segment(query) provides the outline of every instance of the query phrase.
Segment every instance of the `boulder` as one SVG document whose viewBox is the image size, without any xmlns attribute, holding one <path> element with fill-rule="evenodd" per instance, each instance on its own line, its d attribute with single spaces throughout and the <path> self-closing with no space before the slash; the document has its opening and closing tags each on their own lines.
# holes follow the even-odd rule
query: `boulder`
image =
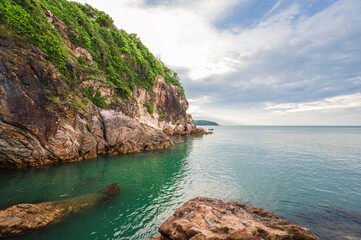
<svg viewBox="0 0 361 240">
<path fill-rule="evenodd" d="M 257 207 L 235 202 L 226 202 L 216 199 L 201 197 L 197 197 L 187 202 L 181 207 L 158 228 L 161 236 L 151 239 L 154 240 L 233 240 L 250 240 L 254 239 L 285 240 L 314 240 L 318 239 L 309 229 L 280 218 L 270 210 L 265 210 Z"/>
</svg>

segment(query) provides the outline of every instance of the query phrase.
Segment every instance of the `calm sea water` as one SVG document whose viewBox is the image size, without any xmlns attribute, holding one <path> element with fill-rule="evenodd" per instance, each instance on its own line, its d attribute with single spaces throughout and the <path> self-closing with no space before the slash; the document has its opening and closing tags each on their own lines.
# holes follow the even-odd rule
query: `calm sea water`
<svg viewBox="0 0 361 240">
<path fill-rule="evenodd" d="M 186 201 L 197 196 L 205 196 L 233 200 L 245 201 L 257 206 L 270 209 L 282 217 L 311 228 L 314 233 L 322 239 L 361 239 L 361 127 L 214 127 L 214 135 L 187 137 L 183 137 L 184 143 L 173 145 L 171 149 L 110 157 L 101 157 L 83 162 L 66 164 L 54 167 L 16 171 L 0 170 L 0 204 L 2 208 L 18 202 L 31 202 L 37 199 L 54 200 L 76 196 L 97 190 L 111 182 L 118 182 L 122 187 L 122 193 L 111 202 L 81 214 L 66 218 L 61 222 L 17 239 L 146 239 L 157 235 L 157 227 L 179 207 Z"/>
</svg>

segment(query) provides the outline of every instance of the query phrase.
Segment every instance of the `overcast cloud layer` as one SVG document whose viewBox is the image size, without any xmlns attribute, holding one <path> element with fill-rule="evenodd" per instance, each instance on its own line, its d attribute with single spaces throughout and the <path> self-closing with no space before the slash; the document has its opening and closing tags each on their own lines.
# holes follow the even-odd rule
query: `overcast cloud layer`
<svg viewBox="0 0 361 240">
<path fill-rule="evenodd" d="M 268 0 L 224 0 L 155 0 L 151 1 L 139 0 L 80 0 L 108 13 L 115 21 L 116 25 L 130 33 L 136 33 L 150 50 L 164 62 L 179 73 L 190 103 L 190 112 L 195 119 L 215 120 L 223 124 L 272 125 L 361 125 L 361 0 Z"/>
</svg>

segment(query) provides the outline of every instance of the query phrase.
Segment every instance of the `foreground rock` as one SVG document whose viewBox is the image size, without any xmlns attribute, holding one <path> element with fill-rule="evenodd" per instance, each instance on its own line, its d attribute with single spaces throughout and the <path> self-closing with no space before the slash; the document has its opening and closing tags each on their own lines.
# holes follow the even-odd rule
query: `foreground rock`
<svg viewBox="0 0 361 240">
<path fill-rule="evenodd" d="M 3 211 L 0 211 L 0 238 L 13 236 L 22 234 L 36 230 L 57 221 L 66 216 L 94 207 L 111 199 L 119 193 L 120 189 L 119 185 L 116 183 L 111 183 L 103 189 L 98 192 L 88 194 L 57 202 L 47 202 L 36 204 L 21 204 L 15 205 Z"/>
<path fill-rule="evenodd" d="M 266 210 L 256 207 L 234 202 L 225 202 L 215 199 L 198 197 L 187 202 L 180 208 L 159 227 L 160 237 L 153 238 L 152 240 L 227 240 L 239 240 L 265 239 L 276 240 L 281 239 L 286 240 L 316 240 L 318 238 L 312 234 L 310 230 L 304 227 L 294 224 L 287 220 L 281 219 L 270 210 Z"/>
</svg>

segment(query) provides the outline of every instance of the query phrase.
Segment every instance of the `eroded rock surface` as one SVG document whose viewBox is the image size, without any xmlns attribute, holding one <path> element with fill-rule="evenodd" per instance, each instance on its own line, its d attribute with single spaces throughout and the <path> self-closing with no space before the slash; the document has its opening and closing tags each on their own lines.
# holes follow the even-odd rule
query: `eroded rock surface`
<svg viewBox="0 0 361 240">
<path fill-rule="evenodd" d="M 107 143 L 108 153 L 125 153 L 136 152 L 142 150 L 149 150 L 158 149 L 162 148 L 169 147 L 172 143 L 168 135 L 149 126 L 145 124 L 142 124 L 136 120 L 127 116 L 120 112 L 116 112 L 112 110 L 102 110 L 100 114 L 103 120 L 104 126 L 105 139 L 107 139 Z"/>
<path fill-rule="evenodd" d="M 36 167 L 64 162 L 79 161 L 95 157 L 101 154 L 117 154 L 164 148 L 168 147 L 173 143 L 168 136 L 177 135 L 206 134 L 204 130 L 195 126 L 192 122 L 191 116 L 186 114 L 188 103 L 181 93 L 178 87 L 165 83 L 163 77 L 158 76 L 154 87 L 153 106 L 155 110 L 153 114 L 149 114 L 144 104 L 152 99 L 146 89 L 136 85 L 132 99 L 124 100 L 118 99 L 113 89 L 100 81 L 83 79 L 87 76 L 78 76 L 81 87 L 86 88 L 92 86 L 104 97 L 109 105 L 109 109 L 101 109 L 89 102 L 85 105 L 81 93 L 76 93 L 67 85 L 63 75 L 47 60 L 42 52 L 31 45 L 22 47 L 11 41 L 0 39 L 0 168 L 13 168 Z M 59 22 L 51 13 L 47 12 L 50 23 Z M 164 116 L 158 115 L 162 111 Z M 70 62 L 68 67 L 73 68 Z"/>
<path fill-rule="evenodd" d="M 187 202 L 181 207 L 158 228 L 161 236 L 151 239 L 154 240 L 231 240 L 250 240 L 254 239 L 285 240 L 314 240 L 318 239 L 309 229 L 290 222 L 290 221 L 282 219 L 269 210 L 266 210 L 256 207 L 234 202 L 224 202 L 220 200 L 202 197 L 198 197 Z"/>
<path fill-rule="evenodd" d="M 111 183 L 101 190 L 97 192 L 84 195 L 57 202 L 47 202 L 36 204 L 21 204 L 15 205 L 3 211 L 0 211 L 0 237 L 8 237 L 26 233 L 41 228 L 59 220 L 64 217 L 96 206 L 114 197 L 120 192 L 120 186 L 116 183 Z"/>
</svg>

